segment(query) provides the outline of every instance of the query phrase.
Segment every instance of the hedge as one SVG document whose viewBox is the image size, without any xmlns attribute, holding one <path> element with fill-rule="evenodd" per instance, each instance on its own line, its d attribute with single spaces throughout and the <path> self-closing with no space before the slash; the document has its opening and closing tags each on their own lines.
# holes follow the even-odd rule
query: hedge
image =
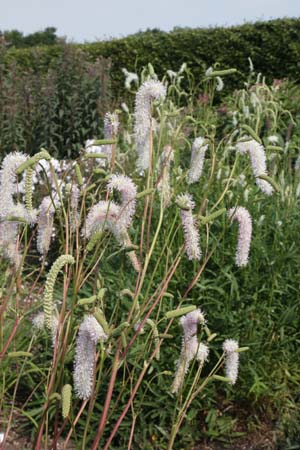
<svg viewBox="0 0 300 450">
<path fill-rule="evenodd" d="M 183 62 L 187 63 L 192 70 L 196 80 L 202 78 L 204 69 L 217 61 L 222 68 L 235 67 L 240 71 L 234 76 L 230 78 L 229 90 L 234 86 L 238 86 L 248 73 L 249 67 L 248 56 L 252 59 L 256 72 L 262 72 L 269 81 L 274 78 L 287 78 L 299 81 L 300 47 L 300 19 L 296 18 L 292 19 L 288 18 L 252 23 L 246 23 L 241 26 L 191 29 L 187 28 L 177 28 L 170 32 L 155 30 L 137 33 L 124 38 L 79 45 L 86 54 L 88 60 L 95 61 L 99 56 L 111 59 L 111 71 L 113 94 L 116 99 L 124 94 L 124 77 L 121 70 L 124 66 L 130 71 L 138 71 L 150 61 L 158 74 L 162 75 L 166 69 L 177 70 Z M 24 68 L 32 67 L 38 63 L 37 69 L 46 68 L 61 54 L 61 46 L 52 46 L 21 50 L 11 49 L 6 56 L 6 60 L 14 59 Z"/>
</svg>

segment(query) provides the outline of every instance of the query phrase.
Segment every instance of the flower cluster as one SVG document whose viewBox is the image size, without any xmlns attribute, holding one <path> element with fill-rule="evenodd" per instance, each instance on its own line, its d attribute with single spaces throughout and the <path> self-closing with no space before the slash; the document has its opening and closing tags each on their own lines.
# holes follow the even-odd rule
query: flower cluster
<svg viewBox="0 0 300 450">
<path fill-rule="evenodd" d="M 105 341 L 107 337 L 102 327 L 94 317 L 88 314 L 84 319 L 80 326 L 78 336 L 76 342 L 76 347 L 74 369 L 73 375 L 75 391 L 79 398 L 85 400 L 90 397 L 92 390 L 94 371 L 95 348 L 99 340 Z"/>
<path fill-rule="evenodd" d="M 261 190 L 267 195 L 271 195 L 273 192 L 273 188 L 270 183 L 265 180 L 258 178 L 262 175 L 267 175 L 266 161 L 266 157 L 264 147 L 256 141 L 252 139 L 252 140 L 237 143 L 237 149 L 240 154 L 248 153 L 250 156 L 251 163 L 254 175 L 256 179 L 256 183 Z"/>
<path fill-rule="evenodd" d="M 0 188 L 1 192 L 0 201 L 0 247 L 6 257 L 7 257 L 13 262 L 16 267 L 20 264 L 21 257 L 18 250 L 18 242 L 17 244 L 19 222 L 10 219 L 17 218 L 28 223 L 33 224 L 36 220 L 36 211 L 28 211 L 23 203 L 15 202 L 14 196 L 20 193 L 16 170 L 22 164 L 28 159 L 27 155 L 19 152 L 13 152 L 4 158 L 0 172 Z"/>
<path fill-rule="evenodd" d="M 247 209 L 243 207 L 237 207 L 235 208 L 231 208 L 228 212 L 228 217 L 232 220 L 237 220 L 239 224 L 238 242 L 236 254 L 236 262 L 237 266 L 242 267 L 248 264 L 248 260 L 249 254 L 251 241 L 252 231 L 252 222 L 251 217 Z"/>
<path fill-rule="evenodd" d="M 137 147 L 138 156 L 137 165 L 139 172 L 148 169 L 150 162 L 150 154 L 151 150 L 150 139 L 151 125 L 152 121 L 151 114 L 151 101 L 154 100 L 163 99 L 166 95 L 166 87 L 161 82 L 154 80 L 148 80 L 142 84 L 137 93 L 135 101 L 135 127 L 134 125 L 135 140 Z"/>
<path fill-rule="evenodd" d="M 184 333 L 180 358 L 178 362 L 175 377 L 171 388 L 172 393 L 177 393 L 184 381 L 184 376 L 187 372 L 191 362 L 195 357 L 202 366 L 208 358 L 209 352 L 207 345 L 198 342 L 197 333 L 198 324 L 205 325 L 205 319 L 201 309 L 197 309 L 189 313 L 182 317 L 181 316 L 180 322 Z"/>
<path fill-rule="evenodd" d="M 201 137 L 197 137 L 194 141 L 192 148 L 192 152 L 190 165 L 190 169 L 188 175 L 188 183 L 191 184 L 197 182 L 201 176 L 202 173 L 205 156 L 205 154 L 208 148 L 208 144 L 205 144 L 205 139 Z"/>
<path fill-rule="evenodd" d="M 47 255 L 50 245 L 53 232 L 53 222 L 54 218 L 55 208 L 51 199 L 49 195 L 42 200 L 39 208 L 38 219 L 37 244 L 37 249 L 40 254 L 44 256 Z"/>
<path fill-rule="evenodd" d="M 163 200 L 164 207 L 168 206 L 171 200 L 172 191 L 170 184 L 170 168 L 171 164 L 174 160 L 174 151 L 170 145 L 166 145 L 163 149 L 162 153 L 159 159 L 158 166 L 160 173 L 157 186 L 159 192 Z"/>
<path fill-rule="evenodd" d="M 228 339 L 224 341 L 223 346 L 223 350 L 225 353 L 225 361 L 226 377 L 230 379 L 232 385 L 236 383 L 238 375 L 239 358 L 239 354 L 237 351 L 239 347 L 238 342 L 232 339 Z"/>
<path fill-rule="evenodd" d="M 196 226 L 192 211 L 195 206 L 195 204 L 190 194 L 182 194 L 177 197 L 177 203 L 181 209 L 181 219 L 183 227 L 184 232 L 185 246 L 187 255 L 190 260 L 198 260 L 201 258 L 200 239 L 199 232 Z"/>
<path fill-rule="evenodd" d="M 124 175 L 115 174 L 110 177 L 110 180 L 107 186 L 108 190 L 111 192 L 115 189 L 121 193 L 121 199 L 122 201 L 120 211 L 120 220 L 125 228 L 131 225 L 133 216 L 134 216 L 136 204 L 137 187 L 129 177 Z"/>
</svg>

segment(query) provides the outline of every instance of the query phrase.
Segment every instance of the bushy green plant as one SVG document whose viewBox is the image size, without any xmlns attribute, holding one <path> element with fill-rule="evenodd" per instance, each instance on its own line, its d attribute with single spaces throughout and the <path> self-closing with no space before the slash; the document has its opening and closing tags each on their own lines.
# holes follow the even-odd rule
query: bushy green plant
<svg viewBox="0 0 300 450">
<path fill-rule="evenodd" d="M 109 62 L 101 58 L 92 63 L 87 62 L 82 52 L 74 47 L 66 44 L 60 46 L 60 53 L 56 61 L 52 61 L 45 72 L 38 69 L 40 56 L 38 51 L 33 51 L 36 66 L 23 70 L 14 61 L 8 64 L 3 64 L 3 59 L 6 53 L 5 47 L 1 48 L 0 81 L 1 88 L 0 99 L 0 152 L 2 157 L 12 150 L 21 150 L 31 154 L 41 147 L 51 148 L 54 155 L 62 157 L 69 157 L 77 155 L 81 145 L 89 138 L 100 135 L 103 125 L 103 116 L 109 105 L 109 81 L 108 76 Z"/>
<path fill-rule="evenodd" d="M 12 246 L 2 244 L 3 260 L 1 339 L 3 376 L 1 384 L 1 404 L 6 430 L 11 426 L 13 410 L 26 418 L 25 429 L 31 428 L 35 448 L 45 446 L 63 436 L 66 444 L 71 438 L 78 448 L 134 448 L 138 449 L 189 448 L 204 435 L 214 438 L 239 436 L 235 418 L 221 411 L 234 404 L 252 403 L 258 416 L 263 413 L 276 420 L 291 441 L 298 428 L 290 418 L 291 411 L 298 411 L 294 397 L 299 381 L 297 338 L 299 323 L 298 316 L 299 254 L 295 243 L 299 230 L 299 168 L 297 163 L 299 136 L 294 131 L 286 141 L 286 130 L 293 118 L 280 101 L 280 88 L 270 87 L 252 74 L 245 88 L 227 99 L 226 110 L 219 111 L 212 106 L 215 90 L 233 71 L 218 72 L 212 67 L 201 81 L 201 98 L 194 97 L 193 79 L 186 64 L 176 73 L 168 73 L 160 84 L 151 64 L 141 73 L 135 114 L 124 104 L 120 110 L 106 116 L 104 135 L 106 139 L 89 142 L 76 161 L 44 162 L 48 157 L 44 150 L 37 158 L 20 158 L 12 174 L 35 169 L 26 180 L 27 201 L 24 207 L 21 179 L 8 185 L 12 191 L 8 212 L 0 211 L 2 231 L 14 231 Z M 246 207 L 254 220 L 249 262 L 235 258 L 238 230 L 232 219 L 240 206 Z M 249 352 L 241 355 L 240 379 L 235 387 L 230 386 L 232 372 L 223 374 L 224 356 L 222 342 L 230 336 L 249 348 Z M 190 338 L 210 347 L 209 361 L 192 359 L 184 378 L 177 386 L 175 374 L 188 359 L 186 343 Z M 257 150 L 266 149 L 268 174 L 255 172 L 248 156 L 236 149 L 249 144 Z M 89 346 L 88 361 L 93 383 L 78 387 L 81 371 L 73 379 L 73 372 L 85 355 L 78 343 L 79 339 Z M 193 313 L 198 314 L 199 328 L 182 344 L 184 322 Z M 39 258 L 35 244 L 45 230 L 42 239 L 52 245 L 43 247 Z M 28 191 L 31 187 L 33 210 L 29 213 Z M 151 88 L 149 103 L 142 94 Z M 191 80 L 191 91 L 182 87 Z M 40 206 L 37 218 L 33 209 Z M 198 308 L 205 312 L 205 322 Z M 56 236 L 51 238 L 54 223 Z M 14 264 L 6 264 L 7 256 Z"/>
</svg>

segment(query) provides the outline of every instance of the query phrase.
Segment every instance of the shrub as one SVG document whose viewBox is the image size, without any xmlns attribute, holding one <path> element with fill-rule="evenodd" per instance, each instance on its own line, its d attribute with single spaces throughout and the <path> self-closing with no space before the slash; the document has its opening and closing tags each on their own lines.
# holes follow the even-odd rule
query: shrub
<svg viewBox="0 0 300 450">
<path fill-rule="evenodd" d="M 252 59 L 256 71 L 264 74 L 269 82 L 274 78 L 281 79 L 286 77 L 299 82 L 300 39 L 300 19 L 277 19 L 264 22 L 248 23 L 242 25 L 225 28 L 221 27 L 201 29 L 176 28 L 169 33 L 157 30 L 142 32 L 123 38 L 88 44 L 79 45 L 86 55 L 86 59 L 94 61 L 100 57 L 112 59 L 111 71 L 113 95 L 117 99 L 125 94 L 122 72 L 122 68 L 139 72 L 150 62 L 160 77 L 164 74 L 167 69 L 176 70 L 183 63 L 187 63 L 191 69 L 196 85 L 201 79 L 206 68 L 217 61 L 223 69 L 233 66 L 238 69 L 238 73 L 228 81 L 226 92 L 231 92 L 234 88 L 241 87 L 243 80 L 248 72 L 248 56 Z M 16 60 L 21 66 L 35 68 L 37 64 L 33 50 L 17 50 L 13 49 L 6 56 L 6 60 Z M 60 46 L 40 47 L 38 67 L 48 68 L 51 60 L 56 58 L 61 52 Z"/>
<path fill-rule="evenodd" d="M 87 62 L 82 51 L 72 46 L 62 44 L 58 57 L 50 63 L 46 71 L 38 70 L 40 56 L 39 51 L 33 51 L 32 55 L 35 62 L 30 68 L 23 69 L 14 61 L 0 65 L 0 151 L 2 157 L 7 153 L 13 150 L 21 150 L 31 154 L 41 147 L 51 148 L 52 155 L 63 157 L 76 156 L 84 143 L 88 138 L 99 137 L 103 126 L 103 114 L 109 107 L 109 80 L 108 76 L 109 62 L 100 57 L 93 62 Z M 2 47 L 2 58 L 6 53 Z"/>
</svg>

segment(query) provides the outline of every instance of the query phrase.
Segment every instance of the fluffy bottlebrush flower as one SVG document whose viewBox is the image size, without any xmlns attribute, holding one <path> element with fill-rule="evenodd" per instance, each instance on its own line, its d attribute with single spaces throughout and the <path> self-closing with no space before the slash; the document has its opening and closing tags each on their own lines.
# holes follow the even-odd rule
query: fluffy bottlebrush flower
<svg viewBox="0 0 300 450">
<path fill-rule="evenodd" d="M 43 199 L 41 204 L 39 208 L 38 218 L 37 241 L 37 250 L 41 255 L 46 256 L 49 250 L 52 235 L 53 231 L 53 224 L 54 218 L 55 208 L 51 199 L 49 195 Z"/>
<path fill-rule="evenodd" d="M 141 265 L 139 260 L 134 250 L 127 252 L 128 257 L 130 260 L 134 269 L 135 269 L 137 273 L 141 271 Z M 122 233 L 118 235 L 118 239 L 120 244 L 128 248 L 132 246 L 132 244 L 131 240 L 127 231 L 123 231 Z"/>
<path fill-rule="evenodd" d="M 177 197 L 177 203 L 181 209 L 181 217 L 184 233 L 185 246 L 187 255 L 190 260 L 199 260 L 201 257 L 200 241 L 199 232 L 196 226 L 195 220 L 193 216 L 192 210 L 194 209 L 195 205 L 190 194 L 182 194 Z"/>
<path fill-rule="evenodd" d="M 188 175 L 188 183 L 191 184 L 197 182 L 201 176 L 202 173 L 205 156 L 205 154 L 208 148 L 208 144 L 204 145 L 205 139 L 201 137 L 197 137 L 194 141 L 192 148 L 192 152 L 190 165 L 190 169 Z"/>
<path fill-rule="evenodd" d="M 247 209 L 243 207 L 239 207 L 235 208 L 231 208 L 228 212 L 228 217 L 232 220 L 237 220 L 239 224 L 238 242 L 236 254 L 236 258 L 235 258 L 237 266 L 242 267 L 248 264 L 248 260 L 249 254 L 251 241 L 252 231 L 252 220 L 250 215 Z"/>
<path fill-rule="evenodd" d="M 5 256 L 9 258 L 17 268 L 21 258 L 17 247 L 18 227 L 19 223 L 14 221 L 5 221 L 5 219 L 16 217 L 20 218 L 31 224 L 36 221 L 36 211 L 28 211 L 22 203 L 15 203 L 14 196 L 15 194 L 19 193 L 19 188 L 18 179 L 16 173 L 17 168 L 26 161 L 28 157 L 24 153 L 14 152 L 5 157 L 2 163 L 0 173 L 0 189 L 1 193 L 0 200 L 0 219 L 2 219 L 2 223 L 0 225 L 0 247 Z"/>
<path fill-rule="evenodd" d="M 17 180 L 16 169 L 28 159 L 27 155 L 19 152 L 14 152 L 7 155 L 4 159 L 1 166 L 0 175 L 0 187 L 1 191 L 0 202 L 0 217 L 4 217 L 11 214 L 11 210 L 14 208 L 15 204 L 13 196 L 15 194 L 18 192 L 18 184 Z"/>
<path fill-rule="evenodd" d="M 122 222 L 124 227 L 127 228 L 131 225 L 133 216 L 135 212 L 136 202 L 137 188 L 133 181 L 127 176 L 118 174 L 119 175 L 113 174 L 110 178 L 110 180 L 107 186 L 108 190 L 111 192 L 115 189 L 121 193 L 121 198 L 120 219 Z"/>
<path fill-rule="evenodd" d="M 235 384 L 238 376 L 239 357 L 239 353 L 235 351 L 238 350 L 239 346 L 238 347 L 238 342 L 232 339 L 228 339 L 224 341 L 223 346 L 223 350 L 225 353 L 225 365 L 226 377 L 230 379 L 232 385 Z"/>
<path fill-rule="evenodd" d="M 90 238 L 95 232 L 107 230 L 111 231 L 117 237 L 124 229 L 122 221 L 120 221 L 121 210 L 119 205 L 112 201 L 100 201 L 95 205 L 91 208 L 87 216 L 85 224 L 82 231 L 82 235 Z"/>
<path fill-rule="evenodd" d="M 16 221 L 6 220 L 3 218 L 0 224 L 0 248 L 4 256 L 8 258 L 12 262 L 17 269 L 21 261 L 21 255 L 18 248 L 18 238 L 19 228 L 20 222 Z M 27 211 L 24 205 L 19 203 L 15 205 L 11 208 L 10 213 L 6 218 L 11 217 L 16 217 L 20 218 L 30 224 L 34 223 L 36 220 L 36 211 Z"/>
<path fill-rule="evenodd" d="M 129 215 L 125 216 L 124 220 L 123 215 L 124 207 L 116 204 L 112 201 L 101 201 L 93 206 L 89 212 L 84 226 L 82 231 L 82 235 L 90 238 L 97 232 L 106 230 L 110 231 L 121 246 L 126 247 L 130 247 L 132 244 L 127 231 L 128 221 Z M 134 268 L 138 273 L 141 269 L 140 264 L 134 251 L 129 251 L 128 256 L 131 261 Z M 131 195 L 133 192 L 133 184 L 132 187 Z M 125 195 L 129 195 L 128 190 Z"/>
<path fill-rule="evenodd" d="M 118 115 L 115 113 L 106 113 L 104 119 L 104 138 L 107 139 L 111 139 L 116 138 L 117 134 L 118 134 L 119 122 Z M 103 145 L 102 148 L 102 152 L 107 155 L 109 163 L 112 159 L 112 152 L 113 148 L 112 145 Z"/>
<path fill-rule="evenodd" d="M 134 132 L 138 155 L 137 166 L 139 171 L 143 171 L 149 168 L 150 160 L 150 153 L 151 111 L 151 100 L 163 99 L 166 95 L 166 87 L 161 82 L 154 80 L 148 80 L 143 83 L 136 94 L 135 105 L 135 114 L 134 112 L 135 119 Z"/>
<path fill-rule="evenodd" d="M 264 147 L 256 141 L 252 139 L 252 140 L 237 143 L 237 149 L 240 154 L 248 153 L 250 157 L 253 173 L 256 179 L 256 183 L 261 190 L 267 195 L 271 195 L 273 192 L 273 188 L 270 183 L 257 177 L 261 175 L 267 175 L 266 161 L 266 157 Z"/>
<path fill-rule="evenodd" d="M 78 336 L 76 342 L 76 347 L 74 367 L 74 371 L 73 375 L 75 392 L 79 398 L 85 400 L 89 398 L 92 391 L 94 372 L 94 361 L 96 345 L 99 340 L 105 341 L 107 337 L 102 327 L 93 316 L 87 314 L 80 326 Z"/>
<path fill-rule="evenodd" d="M 168 206 L 171 200 L 172 191 L 170 184 L 170 170 L 171 164 L 174 160 L 174 151 L 170 145 L 166 145 L 163 149 L 162 153 L 159 159 L 158 165 L 158 169 L 160 170 L 159 180 L 157 186 L 159 192 L 163 200 L 164 207 Z"/>
<path fill-rule="evenodd" d="M 118 115 L 115 113 L 109 113 L 109 112 L 105 114 L 104 121 L 104 133 L 105 139 L 110 139 L 116 137 L 118 133 L 119 123 Z"/>
<path fill-rule="evenodd" d="M 18 267 L 21 259 L 21 255 L 19 254 L 17 246 L 18 230 L 18 222 L 11 222 L 8 221 L 0 223 L 0 248 L 4 256 L 8 258 L 14 265 L 16 267 Z"/>
<path fill-rule="evenodd" d="M 187 341 L 191 337 L 195 335 L 197 331 L 197 327 L 199 323 L 203 325 L 205 324 L 205 318 L 203 313 L 200 308 L 197 309 L 181 317 L 180 322 L 184 332 L 184 336 Z"/>
<path fill-rule="evenodd" d="M 200 308 L 180 318 L 180 323 L 184 332 L 181 352 L 179 360 L 177 364 L 176 372 L 171 391 L 176 394 L 183 384 L 185 374 L 187 373 L 191 361 L 195 358 L 202 364 L 208 359 L 209 350 L 206 345 L 198 342 L 197 335 L 197 330 L 198 324 L 205 325 L 205 318 Z"/>
<path fill-rule="evenodd" d="M 45 316 L 44 312 L 40 312 L 34 316 L 32 320 L 33 325 L 37 330 L 41 330 L 45 329 Z M 51 325 L 51 329 L 52 345 L 54 346 L 56 342 L 57 331 L 58 327 L 58 320 L 55 314 L 52 315 Z"/>
<path fill-rule="evenodd" d="M 78 226 L 79 228 L 80 222 L 80 215 L 78 210 L 80 195 L 80 190 L 76 184 L 72 184 L 71 188 L 70 197 L 70 225 L 71 231 L 75 231 Z"/>
<path fill-rule="evenodd" d="M 139 81 L 139 78 L 137 74 L 132 72 L 129 72 L 126 68 L 122 68 L 122 71 L 125 76 L 125 87 L 126 89 L 130 89 L 131 88 L 131 84 L 134 83 L 137 85 Z"/>
</svg>

